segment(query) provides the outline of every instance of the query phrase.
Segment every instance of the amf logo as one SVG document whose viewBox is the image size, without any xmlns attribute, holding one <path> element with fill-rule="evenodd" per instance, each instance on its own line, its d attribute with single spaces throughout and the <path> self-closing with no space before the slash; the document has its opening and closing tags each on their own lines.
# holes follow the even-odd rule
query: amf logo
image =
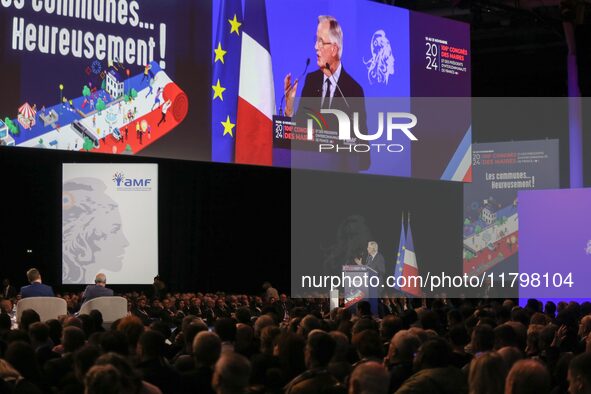
<svg viewBox="0 0 591 394">
<path fill-rule="evenodd" d="M 151 190 L 151 186 L 152 178 L 127 178 L 123 172 L 116 172 L 113 176 L 112 180 L 115 182 L 116 186 L 119 190 Z"/>
</svg>

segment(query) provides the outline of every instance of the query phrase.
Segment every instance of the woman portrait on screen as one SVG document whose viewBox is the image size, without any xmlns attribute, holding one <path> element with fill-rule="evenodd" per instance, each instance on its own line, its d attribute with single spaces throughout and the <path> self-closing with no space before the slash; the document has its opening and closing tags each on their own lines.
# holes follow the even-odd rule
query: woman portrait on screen
<svg viewBox="0 0 591 394">
<path fill-rule="evenodd" d="M 122 229 L 122 222 L 117 203 L 105 193 L 106 186 L 100 179 L 90 178 L 76 178 L 65 182 L 63 186 L 62 235 L 62 283 L 93 283 L 96 273 L 105 270 L 116 272 L 121 270 L 126 247 L 130 245 Z"/>
</svg>

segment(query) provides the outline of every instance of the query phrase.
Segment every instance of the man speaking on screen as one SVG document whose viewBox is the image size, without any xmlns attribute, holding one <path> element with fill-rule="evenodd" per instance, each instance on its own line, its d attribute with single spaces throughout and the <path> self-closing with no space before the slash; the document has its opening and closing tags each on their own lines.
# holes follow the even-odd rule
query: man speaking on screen
<svg viewBox="0 0 591 394">
<path fill-rule="evenodd" d="M 299 82 L 297 78 L 292 84 L 291 74 L 286 75 L 284 82 L 284 91 L 286 99 L 285 115 L 296 118 L 299 123 L 304 120 L 305 112 L 318 112 L 322 109 L 335 109 L 347 113 L 352 121 L 354 112 L 358 112 L 359 120 L 359 128 L 362 133 L 366 133 L 367 127 L 365 105 L 363 100 L 351 100 L 351 98 L 364 98 L 364 91 L 360 84 L 349 74 L 345 70 L 341 61 L 343 50 L 343 32 L 339 23 L 334 17 L 323 15 L 318 17 L 318 22 L 315 43 L 316 58 L 319 69 L 306 75 L 305 82 L 301 94 L 304 101 L 300 102 L 298 110 L 294 113 L 294 104 Z M 338 125 L 334 116 L 324 115 L 331 130 L 338 130 Z M 359 170 L 367 169 L 369 165 L 369 155 L 358 155 L 362 157 Z M 335 141 L 335 142 L 343 145 L 344 141 Z"/>
</svg>

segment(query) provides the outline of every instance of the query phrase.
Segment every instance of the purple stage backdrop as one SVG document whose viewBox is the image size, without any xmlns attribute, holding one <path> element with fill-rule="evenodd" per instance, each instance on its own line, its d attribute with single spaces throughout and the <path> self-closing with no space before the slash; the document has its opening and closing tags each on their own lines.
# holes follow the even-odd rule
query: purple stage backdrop
<svg viewBox="0 0 591 394">
<path fill-rule="evenodd" d="M 559 298 L 563 299 L 586 298 L 590 295 L 588 285 L 591 272 L 591 189 L 566 189 L 562 190 L 547 190 L 525 191 L 518 193 L 519 202 L 518 211 L 520 223 L 520 251 L 519 255 L 520 277 L 520 298 Z M 524 286 L 526 278 L 530 278 L 528 286 Z M 531 279 L 539 276 L 539 282 Z"/>
</svg>

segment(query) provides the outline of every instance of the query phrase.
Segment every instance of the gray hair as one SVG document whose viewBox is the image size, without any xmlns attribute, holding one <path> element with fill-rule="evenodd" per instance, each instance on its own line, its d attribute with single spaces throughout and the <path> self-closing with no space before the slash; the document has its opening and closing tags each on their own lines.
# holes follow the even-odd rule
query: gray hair
<svg viewBox="0 0 591 394">
<path fill-rule="evenodd" d="M 414 355 L 417 351 L 421 344 L 419 337 L 412 332 L 408 330 L 401 330 L 395 334 L 391 340 L 390 345 L 390 352 L 395 351 L 396 356 L 402 360 L 412 360 Z"/>
<path fill-rule="evenodd" d="M 95 278 L 95 283 L 106 283 L 106 275 L 103 273 L 98 273 Z"/>
<path fill-rule="evenodd" d="M 329 36 L 332 42 L 338 46 L 338 54 L 340 60 L 342 58 L 343 46 L 343 32 L 339 23 L 333 16 L 325 15 L 319 15 L 318 18 L 318 23 L 329 22 Z"/>
</svg>

